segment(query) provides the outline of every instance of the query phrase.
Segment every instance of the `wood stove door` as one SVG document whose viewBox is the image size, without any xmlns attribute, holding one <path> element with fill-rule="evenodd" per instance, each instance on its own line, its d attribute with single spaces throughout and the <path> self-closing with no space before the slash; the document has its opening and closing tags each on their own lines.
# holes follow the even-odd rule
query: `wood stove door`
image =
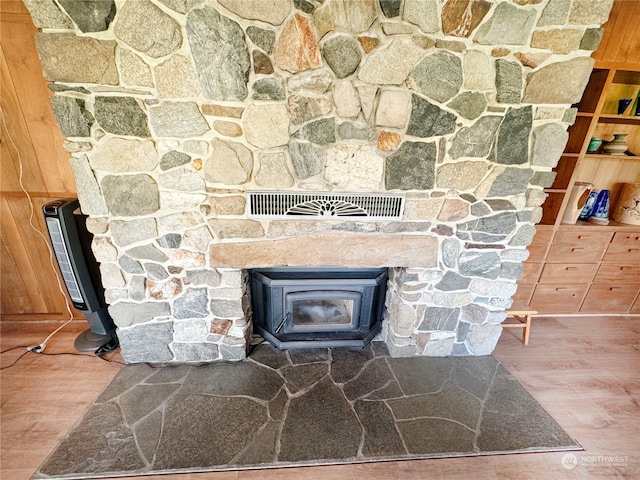
<svg viewBox="0 0 640 480">
<path fill-rule="evenodd" d="M 355 331 L 359 328 L 362 297 L 361 292 L 355 291 L 318 290 L 287 292 L 284 297 L 285 309 L 285 317 L 282 323 L 277 329 L 277 333 L 303 333 L 341 331 Z"/>
</svg>

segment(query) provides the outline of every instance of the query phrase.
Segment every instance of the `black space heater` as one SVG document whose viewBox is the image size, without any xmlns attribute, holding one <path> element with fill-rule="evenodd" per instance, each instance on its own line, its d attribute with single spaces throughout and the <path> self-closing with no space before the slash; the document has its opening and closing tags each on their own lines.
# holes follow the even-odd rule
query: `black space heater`
<svg viewBox="0 0 640 480">
<path fill-rule="evenodd" d="M 50 202 L 43 206 L 43 212 L 52 247 L 69 296 L 74 307 L 84 315 L 90 327 L 76 338 L 74 345 L 78 351 L 97 351 L 108 346 L 112 349 L 117 343 L 114 323 L 108 313 L 104 297 L 104 291 L 100 277 L 99 267 L 91 248 L 92 235 L 86 227 L 87 216 L 81 213 L 78 199 L 61 199 Z"/>
</svg>

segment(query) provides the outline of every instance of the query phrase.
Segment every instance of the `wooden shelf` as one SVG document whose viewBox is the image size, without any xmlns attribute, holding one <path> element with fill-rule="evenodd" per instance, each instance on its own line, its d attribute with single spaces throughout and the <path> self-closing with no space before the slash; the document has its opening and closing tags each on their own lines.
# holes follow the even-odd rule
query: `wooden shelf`
<svg viewBox="0 0 640 480">
<path fill-rule="evenodd" d="M 622 115 L 607 114 L 603 114 L 598 116 L 598 123 L 608 123 L 630 125 L 640 125 L 640 116 Z"/>
</svg>

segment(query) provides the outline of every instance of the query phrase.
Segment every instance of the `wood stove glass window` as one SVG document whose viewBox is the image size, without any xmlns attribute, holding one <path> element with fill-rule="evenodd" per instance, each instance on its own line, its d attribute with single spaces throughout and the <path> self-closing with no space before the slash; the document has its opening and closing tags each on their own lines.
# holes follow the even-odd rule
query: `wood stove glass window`
<svg viewBox="0 0 640 480">
<path fill-rule="evenodd" d="M 291 331 L 311 329 L 315 331 L 349 329 L 357 328 L 361 294 L 357 292 L 335 291 L 321 291 L 301 292 L 289 293 L 286 297 L 286 304 L 287 318 L 291 320 L 287 330 Z"/>
</svg>

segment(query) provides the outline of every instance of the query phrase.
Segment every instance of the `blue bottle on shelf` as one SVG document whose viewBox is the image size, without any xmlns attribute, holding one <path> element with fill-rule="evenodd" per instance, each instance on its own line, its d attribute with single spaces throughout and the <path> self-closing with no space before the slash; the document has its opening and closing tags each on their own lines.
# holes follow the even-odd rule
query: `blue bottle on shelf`
<svg viewBox="0 0 640 480">
<path fill-rule="evenodd" d="M 606 225 L 609 223 L 609 218 L 608 220 L 609 213 L 610 191 L 605 189 L 600 191 L 597 198 L 590 216 L 588 220 L 591 223 Z"/>
</svg>

